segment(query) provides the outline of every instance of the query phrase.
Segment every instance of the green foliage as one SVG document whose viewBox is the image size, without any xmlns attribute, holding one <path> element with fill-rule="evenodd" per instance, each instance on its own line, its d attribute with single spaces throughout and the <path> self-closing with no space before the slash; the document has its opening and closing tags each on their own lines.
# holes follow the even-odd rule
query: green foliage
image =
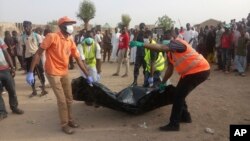
<svg viewBox="0 0 250 141">
<path fill-rule="evenodd" d="M 53 21 L 47 22 L 47 25 L 57 25 L 57 20 L 51 20 Z"/>
<path fill-rule="evenodd" d="M 127 14 L 122 14 L 121 20 L 122 20 L 121 24 L 127 27 L 129 27 L 129 24 L 131 20 L 131 17 Z"/>
<path fill-rule="evenodd" d="M 163 16 L 158 18 L 157 22 L 158 24 L 158 26 L 162 27 L 166 30 L 168 30 L 174 27 L 174 23 L 175 23 L 171 18 L 166 15 Z"/>
<path fill-rule="evenodd" d="M 87 29 L 89 21 L 95 17 L 96 9 L 94 3 L 89 0 L 85 0 L 80 4 L 79 8 L 79 12 L 77 13 L 77 17 L 82 20 L 85 24 L 85 28 Z"/>
<path fill-rule="evenodd" d="M 54 31 L 52 32 L 56 31 L 57 27 L 57 20 L 53 20 L 49 22 L 47 22 L 46 28 L 51 29 L 51 31 Z"/>
<path fill-rule="evenodd" d="M 120 21 L 117 25 L 118 28 L 121 29 L 123 25 L 122 21 L 121 23 Z"/>
</svg>

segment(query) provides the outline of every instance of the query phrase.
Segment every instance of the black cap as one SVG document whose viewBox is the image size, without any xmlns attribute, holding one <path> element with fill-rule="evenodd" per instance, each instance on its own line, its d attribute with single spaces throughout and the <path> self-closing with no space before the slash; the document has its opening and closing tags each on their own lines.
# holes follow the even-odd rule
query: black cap
<svg viewBox="0 0 250 141">
<path fill-rule="evenodd" d="M 23 21 L 23 26 L 26 26 L 31 25 L 33 24 L 29 21 Z"/>
<path fill-rule="evenodd" d="M 146 28 L 144 27 L 146 26 L 145 23 L 140 23 L 139 26 L 140 29 Z"/>
</svg>

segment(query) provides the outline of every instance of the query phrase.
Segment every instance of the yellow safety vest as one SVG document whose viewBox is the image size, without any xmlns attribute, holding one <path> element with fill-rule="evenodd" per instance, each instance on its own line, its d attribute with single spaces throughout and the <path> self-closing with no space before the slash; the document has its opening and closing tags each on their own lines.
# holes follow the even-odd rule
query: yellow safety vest
<svg viewBox="0 0 250 141">
<path fill-rule="evenodd" d="M 159 52 L 158 55 L 157 60 L 155 62 L 154 67 L 156 71 L 163 71 L 165 66 L 165 59 L 162 52 Z M 145 55 L 144 59 L 146 63 L 146 71 L 149 71 L 150 73 L 150 66 L 151 60 L 150 51 L 149 49 L 145 49 Z M 156 43 L 153 39 L 151 43 L 152 44 L 156 44 Z"/>
<path fill-rule="evenodd" d="M 83 49 L 83 53 L 85 57 L 85 60 L 86 64 L 92 68 L 96 67 L 96 45 L 94 41 L 91 46 L 90 51 L 88 51 L 88 45 L 85 43 L 82 44 Z"/>
</svg>

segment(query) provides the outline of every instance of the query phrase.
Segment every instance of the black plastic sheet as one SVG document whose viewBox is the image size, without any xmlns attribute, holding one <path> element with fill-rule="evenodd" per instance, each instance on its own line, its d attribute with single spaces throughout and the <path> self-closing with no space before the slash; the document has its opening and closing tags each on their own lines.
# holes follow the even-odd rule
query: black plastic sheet
<svg viewBox="0 0 250 141">
<path fill-rule="evenodd" d="M 163 91 L 158 90 L 160 89 L 153 89 L 136 86 L 132 87 L 128 87 L 117 93 L 113 92 L 101 83 L 93 83 L 93 86 L 88 85 L 87 80 L 82 77 L 78 77 L 80 78 L 74 79 L 72 81 L 72 91 L 74 100 L 80 101 L 91 102 L 95 103 L 101 106 L 120 111 L 125 112 L 132 114 L 141 114 L 155 109 L 166 105 L 172 104 L 173 98 L 173 96 L 175 92 L 175 87 L 171 85 L 167 86 L 165 90 Z"/>
</svg>

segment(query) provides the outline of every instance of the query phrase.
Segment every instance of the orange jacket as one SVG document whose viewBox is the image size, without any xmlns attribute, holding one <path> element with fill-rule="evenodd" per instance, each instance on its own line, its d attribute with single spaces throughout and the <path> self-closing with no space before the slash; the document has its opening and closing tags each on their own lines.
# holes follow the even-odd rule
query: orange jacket
<svg viewBox="0 0 250 141">
<path fill-rule="evenodd" d="M 187 75 L 197 73 L 203 71 L 209 70 L 210 68 L 210 66 L 206 59 L 200 54 L 193 49 L 191 45 L 189 45 L 186 41 L 177 38 L 176 40 L 180 42 L 186 46 L 186 51 L 181 53 L 175 52 L 168 52 L 168 56 L 170 63 L 172 63 L 178 73 L 183 77 Z"/>
</svg>

